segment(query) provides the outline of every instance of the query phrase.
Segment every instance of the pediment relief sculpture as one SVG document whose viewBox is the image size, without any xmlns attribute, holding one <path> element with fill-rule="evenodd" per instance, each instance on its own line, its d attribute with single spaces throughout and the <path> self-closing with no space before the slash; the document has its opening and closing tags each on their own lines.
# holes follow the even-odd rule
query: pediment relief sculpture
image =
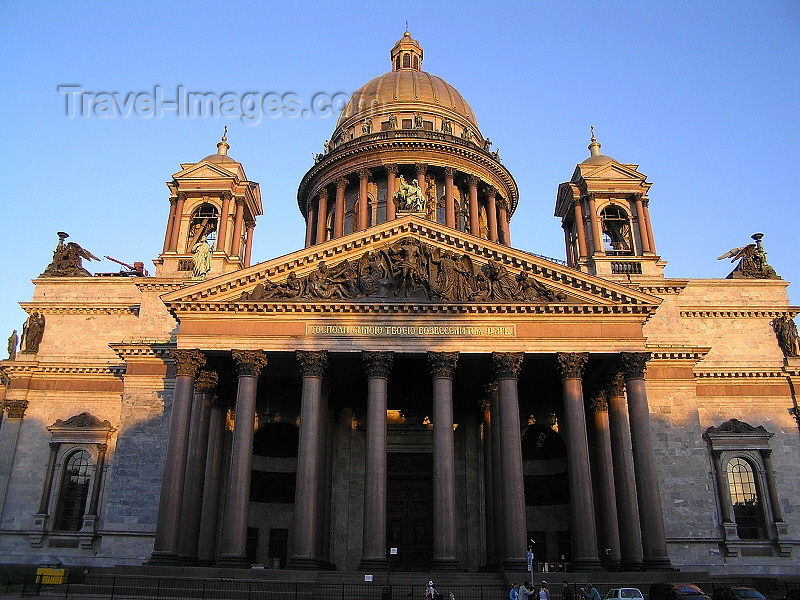
<svg viewBox="0 0 800 600">
<path fill-rule="evenodd" d="M 246 301 L 260 301 L 276 299 L 301 300 L 333 300 L 371 298 L 401 299 L 420 301 L 480 302 L 565 302 L 566 295 L 554 291 L 524 272 L 515 275 L 493 259 L 482 265 L 475 264 L 468 255 L 440 249 L 421 242 L 417 238 L 405 237 L 383 249 L 365 252 L 357 261 L 345 260 L 329 267 L 324 261 L 319 262 L 316 270 L 301 278 L 291 271 L 284 283 L 265 282 L 257 284 L 252 290 L 243 292 L 239 299 Z"/>
</svg>

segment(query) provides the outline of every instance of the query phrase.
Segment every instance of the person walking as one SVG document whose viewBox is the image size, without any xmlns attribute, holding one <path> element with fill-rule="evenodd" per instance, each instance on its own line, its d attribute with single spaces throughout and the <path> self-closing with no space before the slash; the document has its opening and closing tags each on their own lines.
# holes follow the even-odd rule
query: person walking
<svg viewBox="0 0 800 600">
<path fill-rule="evenodd" d="M 518 593 L 519 588 L 519 585 L 517 584 L 512 583 L 511 588 L 509 594 L 509 600 L 518 600 L 519 592 Z"/>
<path fill-rule="evenodd" d="M 574 600 L 574 595 L 572 590 L 569 586 L 567 581 L 565 579 L 562 583 L 562 587 L 561 600 Z"/>
</svg>

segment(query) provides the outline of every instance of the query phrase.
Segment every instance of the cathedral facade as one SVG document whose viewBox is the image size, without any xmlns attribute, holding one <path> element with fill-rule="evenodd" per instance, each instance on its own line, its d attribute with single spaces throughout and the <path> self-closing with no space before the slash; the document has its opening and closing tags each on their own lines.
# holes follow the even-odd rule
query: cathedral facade
<svg viewBox="0 0 800 600">
<path fill-rule="evenodd" d="M 564 229 L 565 261 L 514 248 L 510 225 L 520 199 L 516 183 L 457 89 L 422 69 L 423 49 L 407 32 L 391 49 L 391 70 L 353 93 L 322 153 L 300 182 L 296 200 L 307 227 L 302 249 L 251 265 L 252 238 L 263 206 L 258 183 L 249 180 L 223 136 L 215 154 L 182 166 L 169 183 L 169 209 L 164 242 L 151 277 L 140 263 L 118 273 L 90 275 L 81 262 L 94 257 L 62 232 L 51 263 L 37 279 L 20 345 L 9 342 L 9 358 L 1 362 L 3 415 L 0 431 L 0 562 L 37 565 L 54 556 L 66 565 L 188 565 L 373 571 L 386 569 L 476 571 L 488 566 L 524 572 L 529 550 L 536 562 L 555 563 L 573 571 L 689 569 L 719 574 L 793 573 L 800 553 L 798 387 L 800 380 L 797 335 L 785 282 L 768 266 L 760 235 L 728 256 L 740 260 L 729 279 L 665 278 L 648 211 L 650 183 L 637 166 L 606 156 L 592 135 L 588 156 L 557 189 L 555 211 Z"/>
</svg>

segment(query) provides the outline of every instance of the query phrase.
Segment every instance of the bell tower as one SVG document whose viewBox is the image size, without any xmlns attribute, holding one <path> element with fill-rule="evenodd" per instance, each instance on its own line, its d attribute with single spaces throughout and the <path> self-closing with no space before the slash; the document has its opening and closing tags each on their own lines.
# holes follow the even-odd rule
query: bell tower
<svg viewBox="0 0 800 600">
<path fill-rule="evenodd" d="M 183 277 L 193 279 L 211 277 L 250 266 L 253 234 L 257 217 L 263 213 L 259 183 L 248 181 L 242 165 L 226 153 L 230 147 L 224 134 L 215 152 L 196 163 L 181 164 L 181 169 L 167 185 L 170 191 L 170 209 L 162 252 L 155 261 L 157 276 Z M 195 257 L 200 252 L 204 252 L 205 260 L 198 270 Z"/>
<path fill-rule="evenodd" d="M 578 164 L 570 181 L 559 185 L 554 215 L 562 219 L 568 265 L 588 273 L 612 279 L 619 278 L 626 280 L 637 276 L 662 277 L 665 264 L 657 254 L 648 209 L 648 192 L 651 185 L 646 176 L 638 171 L 638 165 L 618 163 L 614 158 L 600 154 L 601 144 L 597 142 L 593 128 L 589 147 L 590 157 Z"/>
</svg>

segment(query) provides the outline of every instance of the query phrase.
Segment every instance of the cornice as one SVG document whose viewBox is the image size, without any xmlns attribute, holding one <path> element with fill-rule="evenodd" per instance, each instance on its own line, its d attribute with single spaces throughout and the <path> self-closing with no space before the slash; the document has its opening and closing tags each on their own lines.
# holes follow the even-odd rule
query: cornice
<svg viewBox="0 0 800 600">
<path fill-rule="evenodd" d="M 25 312 L 29 313 L 36 311 L 46 314 L 131 314 L 138 317 L 140 308 L 140 304 L 133 304 L 129 302 L 121 302 L 105 301 L 101 302 L 85 301 L 33 301 L 19 303 Z"/>
<path fill-rule="evenodd" d="M 714 369 L 710 368 L 708 369 L 696 369 L 695 374 L 696 378 L 701 379 L 764 379 L 785 378 L 787 373 L 779 368 L 716 368 Z"/>
<path fill-rule="evenodd" d="M 647 344 L 645 349 L 651 353 L 651 363 L 655 361 L 667 361 L 671 362 L 680 361 L 686 361 L 696 363 L 704 359 L 711 349 L 710 347 L 694 347 L 682 346 L 660 345 L 653 345 Z"/>
<path fill-rule="evenodd" d="M 408 151 L 416 153 L 421 151 L 440 152 L 465 159 L 465 169 L 471 165 L 478 165 L 495 175 L 508 191 L 508 199 L 511 203 L 511 215 L 516 210 L 518 199 L 518 190 L 516 182 L 508 169 L 480 147 L 455 136 L 439 132 L 424 130 L 393 130 L 379 132 L 359 137 L 338 146 L 327 154 L 304 175 L 298 189 L 297 200 L 301 212 L 305 217 L 306 211 L 304 200 L 317 193 L 317 189 L 323 182 L 315 181 L 324 173 L 330 171 L 325 183 L 326 185 L 340 177 L 350 174 L 349 170 L 336 169 L 335 165 L 356 157 L 359 159 L 358 166 L 362 168 L 375 168 L 385 166 L 386 162 L 383 156 L 387 151 Z M 419 162 L 419 156 L 411 156 L 408 160 L 410 165 Z M 439 165 L 427 159 L 428 166 L 454 166 L 448 163 Z M 364 154 L 374 154 L 373 160 L 364 160 Z M 390 163 L 406 164 L 393 158 Z"/>
<path fill-rule="evenodd" d="M 140 340 L 131 340 L 109 344 L 109 346 L 121 359 L 126 361 L 133 357 L 142 358 L 154 358 L 171 361 L 170 350 L 177 347 L 175 343 L 168 340 L 146 339 Z"/>
<path fill-rule="evenodd" d="M 181 279 L 143 278 L 137 278 L 134 283 L 140 291 L 159 291 L 164 293 L 185 287 L 187 285 L 185 279 Z"/>
<path fill-rule="evenodd" d="M 420 303 L 398 302 L 357 302 L 299 301 L 295 302 L 279 301 L 262 302 L 236 301 L 205 302 L 201 301 L 174 301 L 168 303 L 171 309 L 180 313 L 232 313 L 237 314 L 256 313 L 369 314 L 534 314 L 557 315 L 607 315 L 612 314 L 651 315 L 658 307 L 654 305 L 601 305 L 556 303 L 540 304 L 518 303 L 478 303 L 474 304 L 460 303 Z"/>
<path fill-rule="evenodd" d="M 99 376 L 116 376 L 122 366 L 105 363 L 92 365 L 84 363 L 79 365 L 71 363 L 27 363 L 17 364 L 7 361 L 2 366 L 3 371 L 12 379 L 21 376 L 41 376 L 45 377 L 56 376 L 60 378 L 65 375 L 74 377 Z"/>
<path fill-rule="evenodd" d="M 773 318 L 789 314 L 792 318 L 800 312 L 800 308 L 796 307 L 770 307 L 756 306 L 746 307 L 740 306 L 698 306 L 694 307 L 689 306 L 680 308 L 680 316 L 683 318 Z"/>
</svg>

